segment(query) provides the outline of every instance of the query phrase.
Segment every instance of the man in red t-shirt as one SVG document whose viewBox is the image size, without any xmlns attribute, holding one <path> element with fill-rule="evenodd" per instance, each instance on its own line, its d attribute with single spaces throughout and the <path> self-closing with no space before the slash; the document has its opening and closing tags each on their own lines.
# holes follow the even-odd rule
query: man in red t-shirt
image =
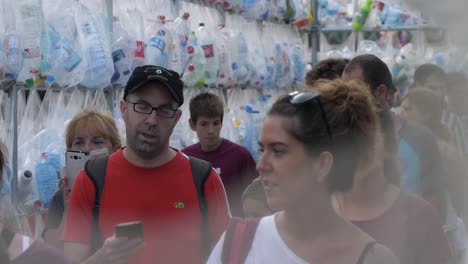
<svg viewBox="0 0 468 264">
<path fill-rule="evenodd" d="M 83 170 L 76 180 L 71 193 L 64 231 L 65 252 L 74 262 L 99 263 L 203 263 L 204 257 L 201 224 L 202 220 L 197 191 L 192 176 L 190 162 L 187 156 L 175 149 L 169 147 L 169 139 L 175 126 L 181 115 L 179 108 L 183 103 L 183 83 L 177 73 L 157 66 L 143 66 L 135 69 L 126 86 L 120 108 L 126 127 L 127 145 L 109 157 L 101 199 L 99 215 L 100 238 L 103 243 L 102 247 L 92 255 L 90 246 L 93 220 L 92 212 L 95 199 L 95 186 Z M 227 223 L 228 217 L 228 208 L 225 191 L 219 176 L 213 169 L 204 184 L 204 194 L 208 209 L 207 214 L 212 246 L 217 242 Z M 133 221 L 141 221 L 143 225 L 143 238 L 128 239 L 114 236 L 115 225 Z"/>
</svg>

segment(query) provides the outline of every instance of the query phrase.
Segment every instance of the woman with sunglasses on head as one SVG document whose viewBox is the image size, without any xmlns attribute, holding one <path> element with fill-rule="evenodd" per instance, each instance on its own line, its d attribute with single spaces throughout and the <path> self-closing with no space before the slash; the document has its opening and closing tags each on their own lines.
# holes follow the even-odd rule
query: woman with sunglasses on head
<svg viewBox="0 0 468 264">
<path fill-rule="evenodd" d="M 338 216 L 331 205 L 330 194 L 335 192 L 348 190 L 352 185 L 354 173 L 358 165 L 358 156 L 373 157 L 379 125 L 370 94 L 366 88 L 354 83 L 346 84 L 338 80 L 324 85 L 316 92 L 296 93 L 281 97 L 275 102 L 265 119 L 259 143 L 262 154 L 257 166 L 265 191 L 268 203 L 271 209 L 282 209 L 273 215 L 261 218 L 256 224 L 254 220 L 232 221 L 211 254 L 208 263 L 245 263 L 278 263 L 319 263 L 324 264 L 359 263 L 398 263 L 392 252 L 350 223 Z"/>
</svg>

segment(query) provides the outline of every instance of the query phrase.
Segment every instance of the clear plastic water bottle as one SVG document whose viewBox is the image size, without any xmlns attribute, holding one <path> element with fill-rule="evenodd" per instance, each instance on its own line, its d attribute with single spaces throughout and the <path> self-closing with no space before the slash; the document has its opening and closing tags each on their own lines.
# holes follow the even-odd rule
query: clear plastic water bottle
<svg viewBox="0 0 468 264">
<path fill-rule="evenodd" d="M 305 66 L 302 46 L 298 44 L 295 44 L 292 49 L 292 55 L 294 74 L 294 80 L 296 84 L 300 84 L 304 83 L 305 73 Z"/>
<path fill-rule="evenodd" d="M 326 26 L 327 24 L 328 6 L 328 0 L 319 0 L 318 13 L 319 23 L 320 21 L 321 25 Z"/>
<path fill-rule="evenodd" d="M 194 87 L 198 82 L 205 72 L 205 66 L 206 62 L 205 55 L 203 50 L 198 43 L 198 39 L 195 33 L 196 32 L 192 32 L 189 37 L 187 44 L 187 51 L 189 55 L 189 61 L 183 72 L 182 78 L 186 86 L 190 87 Z"/>
<path fill-rule="evenodd" d="M 79 33 L 81 37 L 82 44 L 86 58 L 87 65 L 86 72 L 84 79 L 81 83 L 89 89 L 95 90 L 104 88 L 110 84 L 111 78 L 114 71 L 110 50 L 105 34 L 103 25 L 98 24 L 98 20 L 94 17 L 90 11 L 86 6 L 79 4 L 78 12 L 77 16 L 79 29 Z"/>
<path fill-rule="evenodd" d="M 35 169 L 37 187 L 40 200 L 47 209 L 53 196 L 58 189 L 59 178 L 58 177 L 57 172 L 60 168 L 60 158 L 59 154 L 55 153 L 50 153 L 48 154 L 43 154 L 44 159 L 40 163 L 36 164 Z"/>
<path fill-rule="evenodd" d="M 129 39 L 128 34 L 124 31 L 119 22 L 118 18 L 114 18 L 114 29 L 113 36 L 114 40 L 111 47 L 112 51 L 112 56 L 114 64 L 115 71 L 114 76 L 112 79 L 113 82 L 121 84 L 126 84 L 131 73 L 132 61 L 129 55 L 131 54 L 132 50 L 129 45 L 132 41 Z"/>
<path fill-rule="evenodd" d="M 158 19 L 157 30 L 156 34 L 151 37 L 146 43 L 145 50 L 145 64 L 155 65 L 163 67 L 167 67 L 168 58 L 168 54 L 167 49 L 168 51 L 167 42 L 168 32 L 166 28 L 164 28 L 164 17 L 159 15 Z"/>
<path fill-rule="evenodd" d="M 371 10 L 372 2 L 374 1 L 370 0 L 365 0 L 365 1 L 358 12 L 357 12 L 355 16 L 352 24 L 352 28 L 357 31 L 361 31 L 363 29 L 369 14 Z"/>
<path fill-rule="evenodd" d="M 50 25 L 48 25 L 48 35 L 50 43 L 51 49 L 51 55 L 49 58 L 49 62 L 50 68 L 49 75 L 53 77 L 56 82 L 61 86 L 66 87 L 74 82 L 78 82 L 78 80 L 72 82 L 73 77 L 72 77 L 71 72 L 75 70 L 82 61 L 82 58 L 78 51 L 75 48 L 71 40 L 66 38 L 62 36 Z"/>
<path fill-rule="evenodd" d="M 237 37 L 238 44 L 237 51 L 237 58 L 235 58 L 235 63 L 233 66 L 234 75 L 238 83 L 242 85 L 246 84 L 250 79 L 251 69 L 251 67 L 248 59 L 249 57 L 249 51 L 247 43 L 245 36 L 243 32 L 240 32 Z"/>
<path fill-rule="evenodd" d="M 180 62 L 183 68 L 187 66 L 189 59 L 189 55 L 187 49 L 187 45 L 189 36 L 191 32 L 190 29 L 190 24 L 189 20 L 190 14 L 186 12 L 181 16 L 176 18 L 174 22 L 174 27 L 177 34 L 177 38 L 179 42 L 180 46 Z"/>
<path fill-rule="evenodd" d="M 215 44 L 215 40 L 211 33 L 207 30 L 204 23 L 200 23 L 197 31 L 199 39 L 199 43 L 202 48 L 203 49 L 206 61 L 205 68 L 204 80 L 200 80 L 200 83 L 211 87 L 217 84 L 218 77 L 219 61 L 217 51 Z"/>
<path fill-rule="evenodd" d="M 21 50 L 21 43 L 19 34 L 16 31 L 11 33 L 7 34 L 4 40 L 3 46 L 6 56 L 6 65 L 5 78 L 12 79 L 16 79 L 22 67 L 23 63 L 23 58 Z"/>
<path fill-rule="evenodd" d="M 43 17 L 41 1 L 37 0 L 24 0 L 20 1 L 18 9 L 21 28 L 21 32 L 23 37 L 23 54 L 24 60 L 22 69 L 18 76 L 18 80 L 30 83 L 34 80 L 35 76 L 39 73 L 40 53 L 40 46 L 39 46 L 43 22 Z"/>
</svg>

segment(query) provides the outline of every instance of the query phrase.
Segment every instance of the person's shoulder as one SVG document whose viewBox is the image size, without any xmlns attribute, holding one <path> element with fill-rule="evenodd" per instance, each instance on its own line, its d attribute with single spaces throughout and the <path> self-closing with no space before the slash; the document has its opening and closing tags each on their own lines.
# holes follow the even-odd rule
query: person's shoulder
<svg viewBox="0 0 468 264">
<path fill-rule="evenodd" d="M 366 254 L 364 257 L 362 262 L 357 264 L 360 264 L 391 264 L 395 264 L 399 263 L 398 259 L 397 258 L 393 252 L 385 246 L 379 243 L 374 243 L 376 244 L 371 244 L 372 247 L 366 252 L 362 252 Z"/>
<path fill-rule="evenodd" d="M 407 211 L 409 215 L 414 217 L 409 218 L 417 221 L 422 219 L 423 220 L 430 220 L 430 218 L 437 218 L 437 212 L 435 208 L 427 201 L 420 197 L 416 195 L 402 190 L 401 194 L 403 197 L 403 205 L 407 205 Z M 426 222 L 428 221 L 423 221 Z"/>
<path fill-rule="evenodd" d="M 247 155 L 251 156 L 251 154 L 249 150 L 244 146 L 242 145 L 223 138 L 224 143 L 225 141 L 226 150 L 234 151 L 238 153 L 243 155 Z"/>
<path fill-rule="evenodd" d="M 402 123 L 402 127 L 400 131 L 400 135 L 403 137 L 411 137 L 411 136 L 419 138 L 422 140 L 431 140 L 435 142 L 436 142 L 436 140 L 433 134 L 430 130 L 430 129 L 423 126 L 410 121 L 404 119 L 400 117 Z"/>
<path fill-rule="evenodd" d="M 200 150 L 200 145 L 199 143 L 195 143 L 195 144 L 190 145 L 182 149 L 181 152 L 185 153 L 189 155 L 193 153 L 198 153 Z"/>
</svg>

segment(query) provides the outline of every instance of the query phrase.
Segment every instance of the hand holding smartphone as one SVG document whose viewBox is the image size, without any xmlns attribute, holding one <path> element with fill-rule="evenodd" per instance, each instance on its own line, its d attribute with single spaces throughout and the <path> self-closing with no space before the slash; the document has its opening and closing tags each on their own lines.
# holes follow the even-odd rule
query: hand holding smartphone
<svg viewBox="0 0 468 264">
<path fill-rule="evenodd" d="M 143 239 L 143 225 L 141 221 L 136 221 L 134 222 L 122 223 L 115 226 L 115 236 L 118 237 L 127 237 L 128 239 L 139 238 Z"/>
</svg>

